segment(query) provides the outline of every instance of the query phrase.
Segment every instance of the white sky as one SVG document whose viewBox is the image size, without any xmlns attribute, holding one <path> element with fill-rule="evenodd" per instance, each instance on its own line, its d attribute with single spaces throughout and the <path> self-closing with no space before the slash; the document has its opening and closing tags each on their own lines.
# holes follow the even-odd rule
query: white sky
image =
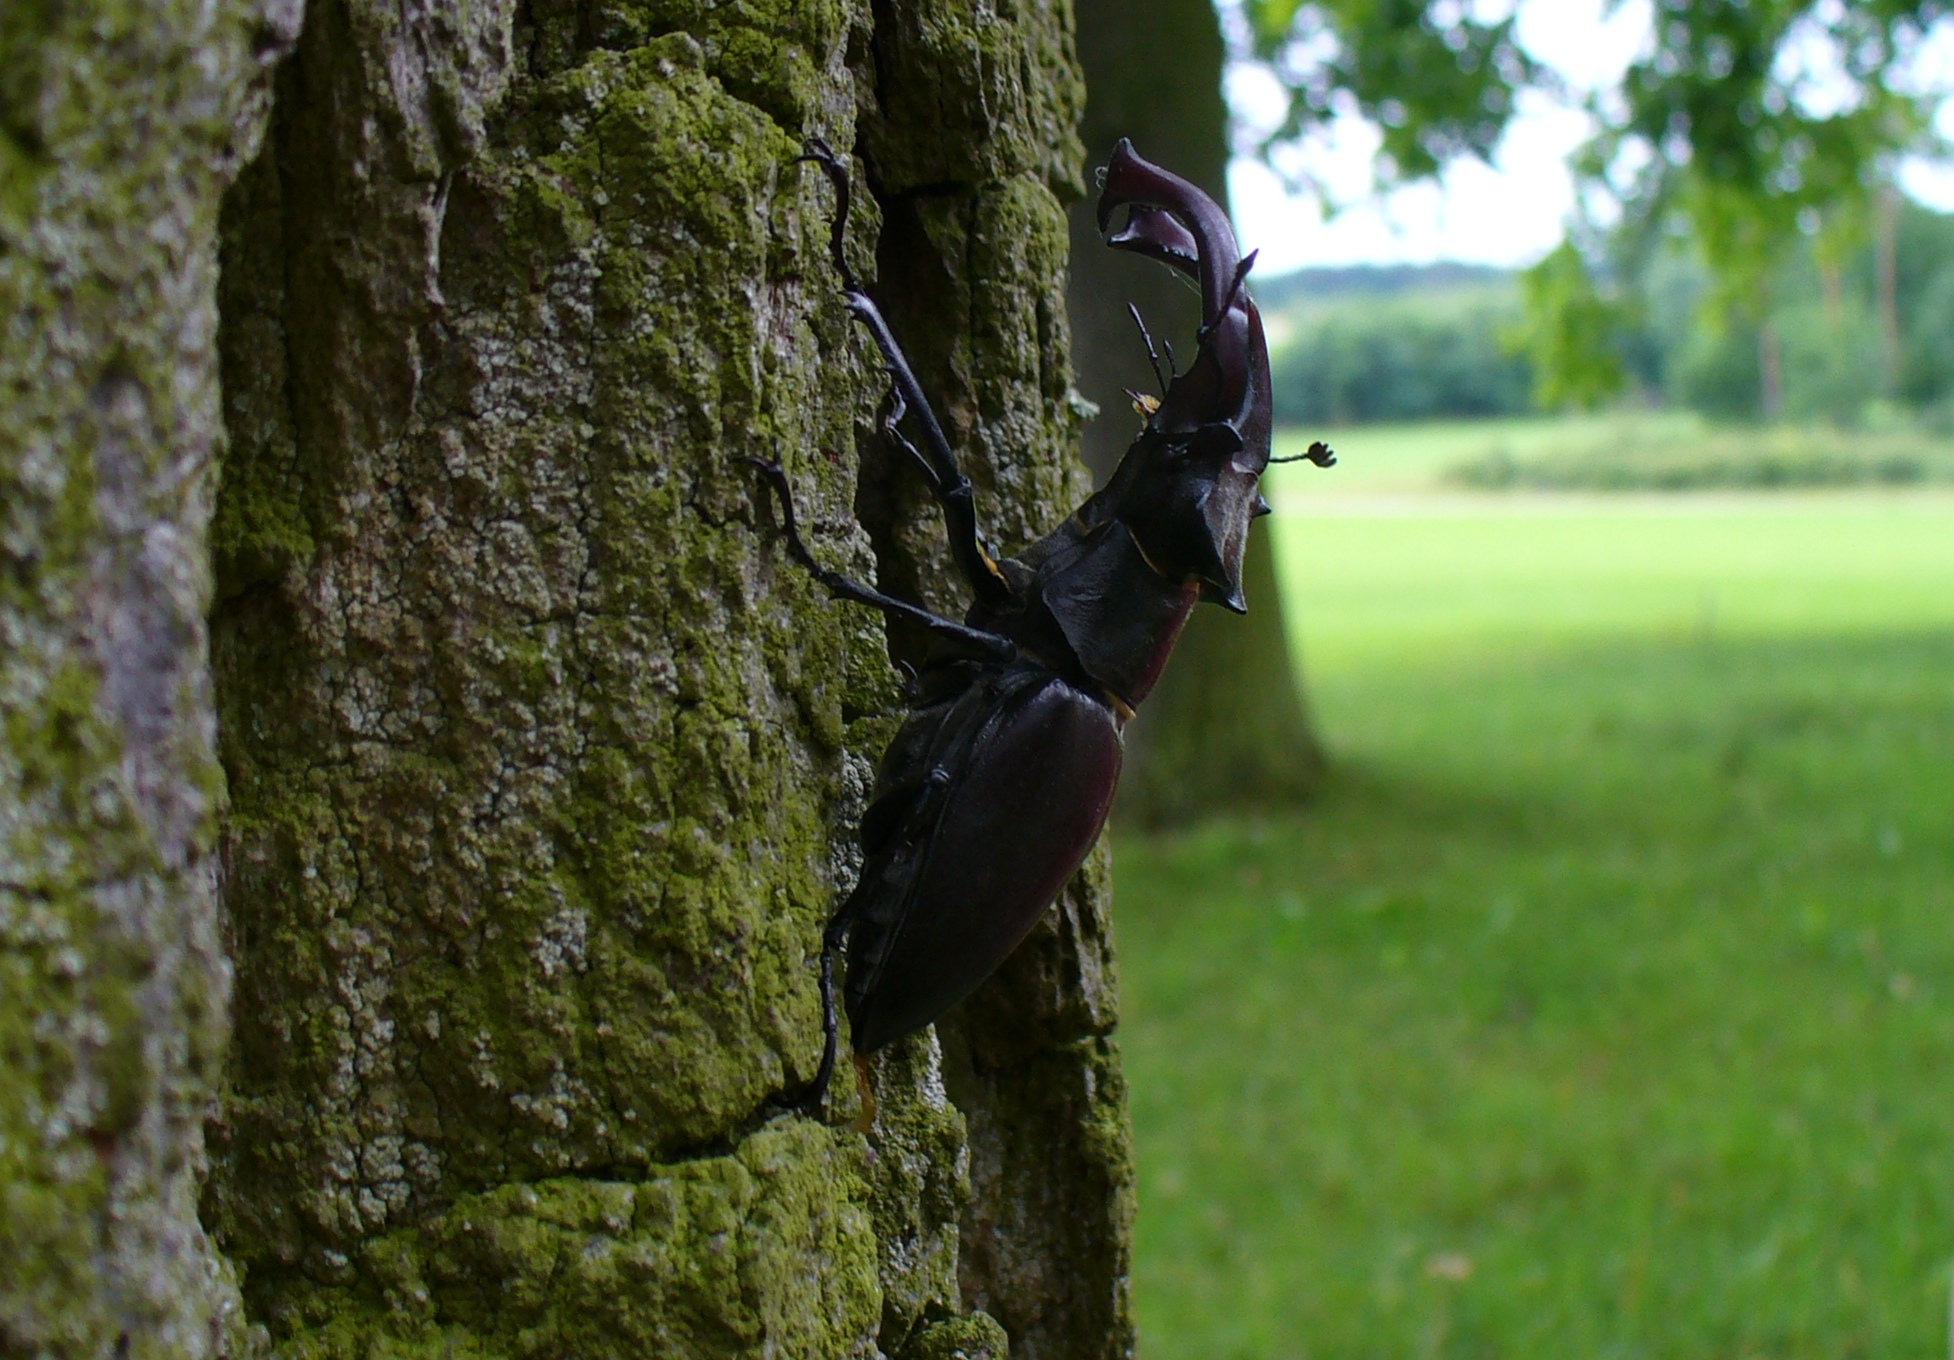
<svg viewBox="0 0 1954 1360">
<path fill-rule="evenodd" d="M 1533 93 L 1525 97 L 1490 166 L 1471 157 L 1449 166 L 1439 181 L 1407 186 L 1380 199 L 1370 193 L 1370 165 L 1380 139 L 1375 128 L 1355 117 L 1340 118 L 1285 160 L 1285 169 L 1315 177 L 1333 204 L 1349 205 L 1326 221 L 1316 200 L 1289 196 L 1278 176 L 1255 161 L 1239 157 L 1229 171 L 1232 206 L 1245 246 L 1260 249 L 1264 276 L 1307 266 L 1457 260 L 1510 266 L 1530 264 L 1558 243 L 1575 198 L 1566 158 L 1591 132 L 1586 114 Z M 1649 0 L 1627 0 L 1609 10 L 1604 0 L 1517 0 L 1520 40 L 1535 58 L 1559 69 L 1574 88 L 1584 91 L 1613 85 L 1649 41 Z M 1234 117 L 1246 129 L 1269 128 L 1281 117 L 1283 96 L 1268 73 L 1246 65 L 1233 68 L 1226 83 Z M 1901 184 L 1912 196 L 1945 210 L 1954 210 L 1954 168 L 1915 161 L 1902 164 Z M 1917 61 L 1913 77 L 1930 88 L 1954 86 L 1954 30 L 1944 26 Z M 1471 7 L 1484 18 L 1512 12 L 1514 0 L 1482 0 Z M 1812 104 L 1823 102 L 1821 61 L 1808 63 Z M 1940 131 L 1954 137 L 1954 101 L 1940 110 Z"/>
</svg>

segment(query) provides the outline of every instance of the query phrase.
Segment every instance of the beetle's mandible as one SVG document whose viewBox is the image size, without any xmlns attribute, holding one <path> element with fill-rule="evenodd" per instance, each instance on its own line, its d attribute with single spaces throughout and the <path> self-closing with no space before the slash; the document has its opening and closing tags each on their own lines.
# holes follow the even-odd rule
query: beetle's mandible
<svg viewBox="0 0 1954 1360">
<path fill-rule="evenodd" d="M 809 142 L 803 159 L 823 169 L 837 197 L 830 249 L 849 310 L 873 338 L 895 384 L 887 431 L 921 471 L 945 517 L 951 551 L 976 596 L 961 624 L 822 568 L 800 538 L 788 481 L 778 464 L 747 459 L 778 495 L 786 548 L 833 595 L 924 626 L 933 642 L 914 684 L 912 709 L 883 758 L 860 832 L 862 876 L 825 930 L 820 974 L 826 1039 L 818 1074 L 793 1103 L 818 1110 L 834 1068 L 838 1030 L 833 977 L 838 953 L 847 948 L 845 1000 L 856 1051 L 867 1054 L 932 1022 L 983 982 L 1024 938 L 1088 854 L 1107 818 L 1121 765 L 1121 728 L 1155 685 L 1195 604 L 1204 599 L 1244 613 L 1240 570 L 1250 522 L 1269 511 L 1258 482 L 1271 457 L 1271 375 L 1261 319 L 1243 284 L 1254 257 L 1242 258 L 1228 217 L 1201 189 L 1145 161 L 1122 139 L 1105 170 L 1097 214 L 1107 244 L 1161 261 L 1198 280 L 1203 310 L 1195 358 L 1186 372 L 1165 372 L 1141 324 L 1162 396 L 1135 400 L 1146 422 L 1110 480 L 1056 530 L 1013 558 L 995 559 L 978 538 L 971 487 L 884 316 L 853 274 L 842 251 L 851 189 L 846 165 L 822 142 Z M 1335 457 L 1318 442 L 1301 457 L 1327 467 Z M 900 432 L 906 416 L 918 441 Z"/>
</svg>

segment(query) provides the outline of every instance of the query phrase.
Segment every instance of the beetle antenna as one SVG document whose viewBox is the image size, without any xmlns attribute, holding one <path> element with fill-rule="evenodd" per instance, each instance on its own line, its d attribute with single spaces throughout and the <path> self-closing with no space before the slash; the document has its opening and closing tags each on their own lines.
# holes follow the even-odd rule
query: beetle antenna
<svg viewBox="0 0 1954 1360">
<path fill-rule="evenodd" d="M 1335 454 L 1324 441 L 1314 441 L 1303 454 L 1280 457 L 1273 457 L 1268 460 L 1270 465 L 1300 462 L 1306 461 L 1323 468 L 1334 466 L 1338 462 Z"/>
<path fill-rule="evenodd" d="M 836 197 L 836 210 L 831 224 L 830 251 L 835 266 L 847 290 L 859 292 L 859 286 L 846 258 L 844 246 L 846 227 L 850 211 L 850 179 L 847 167 L 830 147 L 820 137 L 809 137 L 804 144 L 803 154 L 795 158 L 794 164 L 812 162 L 820 166 L 833 187 Z"/>
<path fill-rule="evenodd" d="M 1137 306 L 1129 301 L 1128 309 L 1146 348 L 1150 363 L 1163 398 L 1166 394 L 1169 383 L 1162 371 L 1160 357 L 1156 349 L 1154 341 Z"/>
</svg>

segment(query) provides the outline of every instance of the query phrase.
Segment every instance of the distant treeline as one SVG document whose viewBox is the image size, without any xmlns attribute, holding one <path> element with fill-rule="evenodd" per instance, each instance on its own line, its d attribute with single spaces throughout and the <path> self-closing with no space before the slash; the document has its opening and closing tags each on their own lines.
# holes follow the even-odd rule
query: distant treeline
<svg viewBox="0 0 1954 1360">
<path fill-rule="evenodd" d="M 1520 296 L 1513 280 L 1420 287 L 1414 277 L 1398 270 L 1405 283 L 1398 289 L 1349 290 L 1278 313 L 1280 345 L 1273 358 L 1275 407 L 1279 422 L 1342 424 L 1514 414 L 1532 409 L 1533 377 L 1529 362 L 1505 342 L 1522 321 Z"/>
<path fill-rule="evenodd" d="M 1656 253 L 1620 284 L 1629 320 L 1620 342 L 1635 403 L 1692 410 L 1723 419 L 1783 418 L 1853 425 L 1895 410 L 1911 410 L 1938 424 L 1954 424 L 1954 219 L 1907 203 L 1882 234 L 1829 268 L 1813 253 L 1787 267 L 1773 285 L 1773 304 L 1756 320 L 1712 305 L 1709 278 L 1682 241 Z M 1283 423 L 1333 424 L 1522 414 L 1535 409 L 1536 380 L 1520 340 L 1526 317 L 1517 275 L 1473 266 L 1444 264 L 1307 270 L 1262 281 L 1255 291 L 1272 322 L 1276 414 Z"/>
</svg>

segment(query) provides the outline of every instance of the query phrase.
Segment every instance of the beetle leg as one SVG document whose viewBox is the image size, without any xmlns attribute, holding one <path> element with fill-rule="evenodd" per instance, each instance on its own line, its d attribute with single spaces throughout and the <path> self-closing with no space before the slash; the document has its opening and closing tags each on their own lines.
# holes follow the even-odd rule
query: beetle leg
<svg viewBox="0 0 1954 1360">
<path fill-rule="evenodd" d="M 749 456 L 740 460 L 760 473 L 778 497 L 782 511 L 782 528 L 790 555 L 837 599 L 845 599 L 874 608 L 888 616 L 911 622 L 977 656 L 1003 660 L 1013 659 L 1018 654 L 1015 645 L 1005 637 L 959 624 L 921 607 L 882 593 L 818 564 L 800 536 L 789 483 L 779 464 Z"/>
<path fill-rule="evenodd" d="M 823 933 L 820 969 L 820 987 L 824 1032 L 823 1055 L 815 1075 L 807 1085 L 787 1101 L 788 1106 L 812 1118 L 819 1118 L 837 1061 L 839 1042 L 839 1012 L 835 982 L 836 961 L 846 942 L 860 910 L 860 885 L 830 920 Z"/>
<path fill-rule="evenodd" d="M 875 302 L 862 287 L 847 262 L 844 249 L 845 227 L 851 199 L 848 167 L 822 140 L 809 138 L 802 160 L 818 164 L 831 182 L 838 200 L 829 244 L 833 263 L 843 282 L 846 305 L 874 340 L 894 385 L 895 403 L 885 426 L 921 470 L 933 496 L 942 510 L 953 556 L 981 602 L 997 609 L 1016 604 L 1016 594 L 978 536 L 972 484 L 961 470 L 940 423 L 906 357 Z M 921 448 L 899 434 L 895 425 L 907 414 L 913 416 L 922 437 Z"/>
<path fill-rule="evenodd" d="M 884 433 L 922 469 L 931 483 L 932 494 L 937 496 L 937 489 L 928 457 L 901 431 L 900 424 L 909 410 L 900 388 L 892 389 L 890 409 L 883 422 Z M 960 499 L 971 520 L 971 533 L 974 542 L 975 537 L 974 518 L 974 503 L 970 494 L 970 486 L 966 479 L 963 485 L 965 493 Z M 946 504 L 946 520 L 949 512 Z"/>
<path fill-rule="evenodd" d="M 820 1117 L 837 1059 L 839 1020 L 835 989 L 835 961 L 846 932 L 835 929 L 842 921 L 839 914 L 824 933 L 820 970 L 820 990 L 824 1030 L 824 1043 L 821 1061 L 812 1080 L 787 1103 L 812 1119 Z"/>
</svg>

